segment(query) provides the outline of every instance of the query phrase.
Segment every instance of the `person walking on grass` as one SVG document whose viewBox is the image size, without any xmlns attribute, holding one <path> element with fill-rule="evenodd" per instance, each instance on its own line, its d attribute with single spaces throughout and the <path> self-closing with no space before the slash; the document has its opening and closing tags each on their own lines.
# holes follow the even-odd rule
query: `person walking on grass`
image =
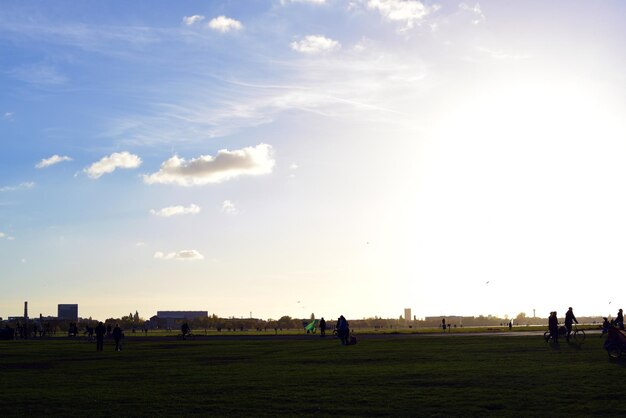
<svg viewBox="0 0 626 418">
<path fill-rule="evenodd" d="M 553 342 L 558 344 L 558 321 L 556 313 L 556 311 L 551 311 L 550 314 L 548 321 L 550 337 L 551 338 Z"/>
<path fill-rule="evenodd" d="M 617 316 L 614 321 L 615 324 L 619 329 L 624 330 L 624 326 L 623 311 L 622 309 L 619 309 Z"/>
<path fill-rule="evenodd" d="M 112 335 L 115 342 L 115 351 L 121 351 L 121 340 L 123 337 L 123 333 L 121 329 L 117 323 L 112 331 Z"/>
<path fill-rule="evenodd" d="M 608 319 L 607 317 L 603 317 L 602 330 L 600 337 L 602 338 L 605 335 L 603 334 L 608 334 L 608 331 L 611 326 L 611 324 Z"/>
<path fill-rule="evenodd" d="M 579 324 L 575 316 L 574 315 L 572 307 L 569 307 L 568 311 L 566 312 L 564 324 L 566 328 L 567 332 L 566 337 L 566 339 L 569 343 L 573 323 Z"/>
<path fill-rule="evenodd" d="M 96 348 L 98 352 L 99 352 L 103 351 L 103 347 L 104 337 L 106 333 L 106 328 L 102 322 L 99 322 L 97 326 L 95 327 L 96 341 Z"/>
<path fill-rule="evenodd" d="M 185 340 L 190 331 L 190 328 L 187 322 L 184 322 L 182 326 L 181 327 L 181 331 L 183 340 Z"/>
<path fill-rule="evenodd" d="M 320 331 L 320 337 L 324 337 L 325 336 L 326 326 L 326 322 L 324 318 L 322 317 L 319 323 Z"/>
<path fill-rule="evenodd" d="M 347 321 L 343 315 L 342 315 L 338 318 L 337 325 L 337 333 L 340 340 L 343 345 L 347 345 L 349 336 L 349 326 Z"/>
</svg>

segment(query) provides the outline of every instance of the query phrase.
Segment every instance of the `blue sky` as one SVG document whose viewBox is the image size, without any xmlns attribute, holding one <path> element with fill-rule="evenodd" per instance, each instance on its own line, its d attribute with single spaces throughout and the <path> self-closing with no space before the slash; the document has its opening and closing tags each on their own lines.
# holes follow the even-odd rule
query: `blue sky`
<svg viewBox="0 0 626 418">
<path fill-rule="evenodd" d="M 37 313 L 54 314 L 58 303 L 79 303 L 81 316 L 119 316 L 135 310 L 148 317 L 158 310 L 203 309 L 224 316 L 299 316 L 398 317 L 407 306 L 418 316 L 538 313 L 575 307 L 579 314 L 608 314 L 616 305 L 600 283 L 619 283 L 626 273 L 624 262 L 626 155 L 624 112 L 624 5 L 619 2 L 522 2 L 518 3 L 391 0 L 262 1 L 4 2 L 0 11 L 0 269 L 0 317 L 19 313 L 25 299 Z"/>
</svg>

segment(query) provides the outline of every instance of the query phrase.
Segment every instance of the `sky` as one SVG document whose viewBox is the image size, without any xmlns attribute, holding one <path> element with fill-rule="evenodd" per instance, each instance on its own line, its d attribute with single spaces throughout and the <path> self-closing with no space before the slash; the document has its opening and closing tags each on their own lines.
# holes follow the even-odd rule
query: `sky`
<svg viewBox="0 0 626 418">
<path fill-rule="evenodd" d="M 614 315 L 623 302 L 619 289 L 626 276 L 626 54 L 626 5 L 621 1 L 481 2 L 396 0 L 107 1 L 6 1 L 0 7 L 0 316 L 21 315 L 24 301 L 29 301 L 30 315 L 55 315 L 58 303 L 78 303 L 80 317 L 113 318 L 137 311 L 147 319 L 159 310 L 205 310 L 223 317 L 299 317 L 398 318 L 408 307 L 416 317 L 447 315 L 546 315 L 554 309 L 562 315 L 571 305 L 577 315 Z"/>
</svg>

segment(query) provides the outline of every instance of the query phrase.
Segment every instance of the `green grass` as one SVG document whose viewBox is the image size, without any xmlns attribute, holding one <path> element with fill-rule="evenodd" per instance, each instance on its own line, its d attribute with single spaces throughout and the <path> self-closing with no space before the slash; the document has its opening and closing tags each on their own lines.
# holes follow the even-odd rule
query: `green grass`
<svg viewBox="0 0 626 418">
<path fill-rule="evenodd" d="M 610 363 L 597 335 L 589 336 L 581 348 L 563 342 L 557 349 L 548 345 L 540 337 L 462 336 L 360 337 L 358 345 L 343 347 L 333 338 L 287 339 L 276 338 L 241 340 L 218 338 L 190 341 L 160 338 L 126 339 L 123 352 L 115 352 L 108 342 L 103 353 L 96 353 L 94 344 L 58 338 L 41 341 L 0 341 L 0 415 L 5 416 L 74 415 L 111 416 L 171 416 L 175 415 L 250 416 L 531 416 L 625 416 L 626 412 L 619 390 L 626 369 L 619 363 Z"/>
</svg>

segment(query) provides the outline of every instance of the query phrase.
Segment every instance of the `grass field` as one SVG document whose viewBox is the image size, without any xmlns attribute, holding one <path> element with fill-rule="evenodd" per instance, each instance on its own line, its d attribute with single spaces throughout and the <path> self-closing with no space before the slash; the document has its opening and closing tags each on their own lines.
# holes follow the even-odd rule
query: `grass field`
<svg viewBox="0 0 626 418">
<path fill-rule="evenodd" d="M 356 346 L 341 346 L 336 339 L 275 337 L 239 339 L 231 338 L 210 338 L 182 341 L 174 337 L 127 338 L 122 352 L 114 352 L 112 343 L 108 342 L 103 353 L 96 353 L 94 343 L 57 338 L 39 341 L 0 341 L 0 416 L 80 415 L 107 416 L 307 416 L 585 416 L 626 416 L 621 390 L 625 369 L 622 364 L 609 362 L 598 335 L 590 335 L 581 347 L 562 342 L 559 347 L 547 345 L 540 336 L 361 336 Z"/>
</svg>

